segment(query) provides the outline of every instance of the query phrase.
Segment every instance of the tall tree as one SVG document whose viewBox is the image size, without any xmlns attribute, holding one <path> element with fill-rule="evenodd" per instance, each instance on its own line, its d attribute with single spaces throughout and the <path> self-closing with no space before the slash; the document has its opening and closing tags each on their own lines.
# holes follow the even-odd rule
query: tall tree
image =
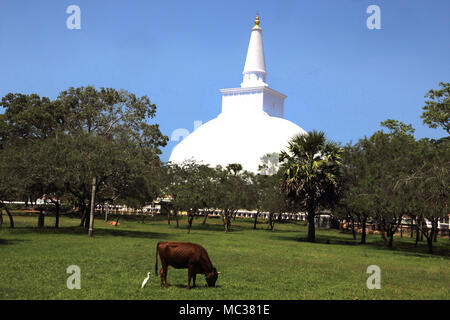
<svg viewBox="0 0 450 320">
<path fill-rule="evenodd" d="M 316 213 L 319 207 L 331 207 L 337 202 L 338 194 L 338 185 L 341 174 L 340 170 L 342 151 L 338 145 L 327 140 L 323 132 L 312 131 L 307 134 L 294 136 L 289 143 L 287 150 L 280 153 L 281 170 L 283 170 L 283 189 L 288 199 L 300 206 L 307 212 L 308 226 L 308 235 L 307 239 L 310 243 L 315 241 L 315 219 Z"/>
<path fill-rule="evenodd" d="M 158 149 L 167 143 L 167 137 L 162 135 L 157 124 L 148 124 L 149 120 L 155 116 L 156 106 L 145 96 L 139 98 L 127 91 L 104 88 L 97 90 L 93 87 L 81 87 L 79 88 L 70 88 L 59 95 L 57 102 L 61 107 L 65 116 L 64 126 L 69 134 L 63 151 L 68 153 L 72 156 L 67 158 L 67 165 L 70 169 L 70 176 L 65 185 L 66 189 L 78 199 L 84 211 L 82 222 L 87 226 L 87 211 L 90 199 L 90 186 L 92 178 L 96 176 L 96 189 L 99 193 L 102 187 L 112 181 L 116 181 L 116 189 L 125 189 L 131 182 L 129 178 L 135 177 L 147 166 L 160 166 L 158 155 L 162 152 Z M 118 186 L 120 181 L 124 183 L 122 187 Z"/>
</svg>

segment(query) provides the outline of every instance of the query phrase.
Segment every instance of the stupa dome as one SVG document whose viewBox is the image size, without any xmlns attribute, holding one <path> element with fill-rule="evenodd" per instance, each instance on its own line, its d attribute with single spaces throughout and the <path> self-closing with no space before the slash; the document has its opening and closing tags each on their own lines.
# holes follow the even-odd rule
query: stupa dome
<svg viewBox="0 0 450 320">
<path fill-rule="evenodd" d="M 284 101 L 286 96 L 268 87 L 265 82 L 267 73 L 265 67 L 264 53 L 262 41 L 262 30 L 259 24 L 258 16 L 252 31 L 243 74 L 243 81 L 240 88 L 222 89 L 222 111 L 219 116 L 207 122 L 198 128 L 175 146 L 170 157 L 169 162 L 180 163 L 186 160 L 192 159 L 198 162 L 212 166 L 220 165 L 224 167 L 231 163 L 240 163 L 245 170 L 257 172 L 263 156 L 267 154 L 277 153 L 286 148 L 290 139 L 297 134 L 307 134 L 302 128 L 290 121 L 283 118 L 284 114 Z"/>
</svg>

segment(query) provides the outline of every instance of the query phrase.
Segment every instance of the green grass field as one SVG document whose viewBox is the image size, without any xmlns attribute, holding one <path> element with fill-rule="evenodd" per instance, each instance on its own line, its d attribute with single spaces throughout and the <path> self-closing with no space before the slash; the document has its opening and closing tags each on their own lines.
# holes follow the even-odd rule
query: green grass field
<svg viewBox="0 0 450 320">
<path fill-rule="evenodd" d="M 96 218 L 94 237 L 88 237 L 84 229 L 78 227 L 79 219 L 67 217 L 61 218 L 60 229 L 47 228 L 37 230 L 37 216 L 15 216 L 16 229 L 9 229 L 7 218 L 0 233 L 0 299 L 357 299 L 449 299 L 450 265 L 450 250 L 449 239 L 439 238 L 434 255 L 428 254 L 425 242 L 415 249 L 413 239 L 396 237 L 393 249 L 385 248 L 379 235 L 368 235 L 368 245 L 360 246 L 350 235 L 341 233 L 337 230 L 317 230 L 318 243 L 307 243 L 298 239 L 306 237 L 306 226 L 299 224 L 276 224 L 274 231 L 268 231 L 265 224 L 260 223 L 257 230 L 253 230 L 251 221 L 237 219 L 233 222 L 231 232 L 224 234 L 221 220 L 210 218 L 206 226 L 201 225 L 202 218 L 196 218 L 191 234 L 187 233 L 186 220 L 180 220 L 180 228 L 176 228 L 175 221 L 167 226 L 167 221 L 146 219 L 145 223 L 122 219 L 120 226 L 114 227 Z M 197 242 L 206 248 L 213 263 L 221 273 L 216 288 L 207 288 L 202 274 L 197 277 L 197 288 L 186 290 L 187 280 L 187 269 L 177 270 L 169 266 L 168 277 L 169 288 L 161 288 L 159 276 L 154 275 L 156 242 L 165 240 Z M 71 264 L 81 267 L 81 290 L 69 290 L 66 286 L 67 275 L 66 270 Z M 381 289 L 369 290 L 366 286 L 367 275 L 366 270 L 369 265 L 378 265 L 381 269 Z M 145 289 L 139 287 L 149 270 L 152 277 Z M 54 221 L 53 217 L 46 217 L 46 226 L 52 226 Z"/>
</svg>

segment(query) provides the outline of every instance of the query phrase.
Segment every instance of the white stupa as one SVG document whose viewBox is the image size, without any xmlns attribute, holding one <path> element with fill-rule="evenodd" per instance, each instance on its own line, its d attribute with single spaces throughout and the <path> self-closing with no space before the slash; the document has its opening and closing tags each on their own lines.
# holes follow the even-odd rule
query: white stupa
<svg viewBox="0 0 450 320">
<path fill-rule="evenodd" d="M 277 153 L 286 148 L 288 142 L 295 134 L 307 134 L 304 130 L 292 122 L 283 118 L 284 114 L 284 101 L 286 96 L 268 87 L 266 80 L 266 70 L 261 27 L 259 17 L 256 15 L 255 24 L 252 30 L 247 55 L 243 72 L 243 79 L 240 88 L 221 89 L 222 97 L 222 111 L 218 116 L 199 127 L 174 147 L 169 161 L 176 163 L 181 163 L 186 160 L 193 159 L 198 162 L 212 166 L 220 165 L 224 167 L 231 163 L 240 163 L 245 170 L 257 172 L 262 158 L 265 154 Z"/>
</svg>

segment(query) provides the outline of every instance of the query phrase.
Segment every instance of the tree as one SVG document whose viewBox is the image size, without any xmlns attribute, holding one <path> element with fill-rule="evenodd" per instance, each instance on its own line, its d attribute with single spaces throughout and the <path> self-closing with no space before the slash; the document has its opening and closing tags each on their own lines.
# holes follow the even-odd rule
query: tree
<svg viewBox="0 0 450 320">
<path fill-rule="evenodd" d="M 49 155 L 46 150 L 48 140 L 54 136 L 54 133 L 61 122 L 59 111 L 49 99 L 45 97 L 40 97 L 36 94 L 25 95 L 18 93 L 10 93 L 2 98 L 0 104 L 5 110 L 3 114 L 0 114 L 0 138 L 1 168 L 7 169 L 1 174 L 2 179 L 3 191 L 0 198 L 10 197 L 13 201 L 34 193 L 35 197 L 41 197 L 44 193 L 39 193 L 42 186 L 43 181 L 36 181 L 36 176 L 44 172 L 41 168 L 37 169 Z M 13 227 L 13 220 L 7 207 L 8 206 L 4 206 L 10 218 L 11 226 Z M 39 225 L 43 225 L 42 207 L 39 221 Z M 45 158 L 38 156 L 45 154 Z M 44 142 L 46 146 L 39 145 Z M 54 189 L 56 184 L 52 183 Z"/>
<path fill-rule="evenodd" d="M 168 178 L 169 182 L 168 187 L 166 192 L 172 197 L 171 206 L 176 214 L 180 211 L 187 211 L 188 215 L 188 233 L 190 232 L 195 214 L 198 214 L 200 209 L 209 209 L 211 204 L 208 198 L 209 193 L 207 192 L 214 186 L 214 180 L 213 169 L 208 167 L 209 166 L 199 164 L 194 161 L 188 160 L 179 165 L 175 164 L 171 164 L 167 165 L 169 174 Z"/>
<path fill-rule="evenodd" d="M 220 211 L 224 225 L 225 233 L 230 230 L 232 217 L 236 214 L 238 209 L 242 209 L 248 207 L 248 186 L 251 182 L 250 175 L 247 171 L 243 171 L 241 164 L 230 164 L 224 170 L 220 165 L 215 168 L 216 173 L 217 189 L 216 188 L 217 196 L 217 200 L 216 204 Z"/>
<path fill-rule="evenodd" d="M 374 189 L 373 183 L 377 168 L 372 165 L 372 160 L 364 148 L 363 140 L 359 140 L 361 141 L 353 146 L 349 144 L 344 149 L 343 155 L 342 176 L 340 187 L 340 197 L 339 202 L 333 213 L 337 217 L 351 222 L 351 227 L 354 240 L 356 237 L 354 224 L 357 220 L 361 227 L 361 237 L 360 244 L 366 244 L 366 227 L 368 218 L 374 214 L 373 207 L 373 200 L 372 193 Z"/>
<path fill-rule="evenodd" d="M 158 156 L 161 152 L 159 148 L 165 145 L 168 138 L 162 135 L 157 124 L 149 125 L 148 121 L 155 116 L 156 106 L 145 96 L 139 98 L 127 91 L 104 88 L 97 90 L 92 87 L 82 87 L 80 88 L 70 88 L 60 94 L 57 100 L 62 109 L 65 116 L 64 126 L 68 133 L 66 142 L 63 146 L 64 153 L 68 153 L 66 164 L 70 170 L 65 186 L 67 191 L 77 198 L 83 210 L 82 221 L 87 227 L 87 208 L 89 208 L 91 179 L 95 176 L 97 182 L 96 189 L 99 193 L 103 186 L 115 181 L 115 191 L 125 191 L 132 182 L 147 167 L 161 166 Z"/>
<path fill-rule="evenodd" d="M 434 128 L 440 127 L 450 134 L 450 83 L 440 82 L 441 90 L 435 90 L 431 89 L 424 97 L 431 99 L 425 102 L 426 105 L 423 108 L 423 112 L 421 116 L 423 123 L 428 125 L 429 127 Z"/>
<path fill-rule="evenodd" d="M 0 116 L 0 144 L 7 161 L 11 166 L 10 176 L 14 174 L 20 178 L 16 181 L 26 193 L 35 192 L 37 196 L 49 195 L 59 197 L 66 193 L 70 194 L 77 202 L 82 212 L 81 224 L 88 225 L 88 210 L 91 200 L 91 181 L 96 178 L 96 191 L 106 198 L 112 197 L 133 198 L 126 192 L 133 186 L 142 185 L 142 181 L 150 182 L 148 170 L 162 166 L 159 158 L 160 148 L 166 144 L 168 138 L 162 135 L 157 124 L 147 123 L 156 114 L 156 106 L 145 96 L 139 98 L 126 91 L 107 88 L 80 87 L 61 92 L 57 99 L 53 101 L 45 97 L 41 98 L 37 95 L 9 94 L 3 97 L 1 105 L 5 108 L 5 113 Z M 103 192 L 103 187 L 110 194 Z"/>
<path fill-rule="evenodd" d="M 437 240 L 438 228 L 439 220 L 443 219 L 448 212 L 449 203 L 448 196 L 449 184 L 450 180 L 449 176 L 450 158 L 450 144 L 448 139 L 443 139 L 439 141 L 430 140 L 425 138 L 418 141 L 416 145 L 416 151 L 414 155 L 414 165 L 410 171 L 403 175 L 397 184 L 397 188 L 403 191 L 406 196 L 407 209 L 416 219 L 417 228 L 416 245 L 420 231 L 427 240 L 429 252 L 433 254 L 433 242 Z M 428 228 L 425 218 L 432 227 Z"/>
<path fill-rule="evenodd" d="M 389 239 L 388 246 L 392 248 L 394 235 L 402 223 L 403 215 L 407 213 L 407 208 L 408 202 L 400 189 L 396 188 L 397 182 L 412 169 L 413 165 L 412 163 L 416 141 L 413 135 L 414 131 L 411 125 L 407 125 L 398 121 L 388 119 L 380 124 L 390 130 L 386 133 L 381 130 L 372 135 L 365 146 L 372 161 L 372 166 L 377 166 L 378 173 L 375 175 L 374 192 L 373 196 L 374 200 L 375 209 L 382 226 L 382 234 L 385 230 Z"/>
<path fill-rule="evenodd" d="M 350 220 L 356 220 L 362 225 L 362 232 L 361 243 L 365 243 L 366 233 L 366 224 L 369 217 L 377 218 L 381 231 L 382 238 L 386 241 L 385 232 L 389 239 L 388 246 L 392 246 L 394 235 L 401 223 L 406 210 L 407 203 L 402 192 L 395 187 L 402 175 L 411 170 L 411 163 L 415 140 L 412 134 L 414 130 L 411 126 L 395 120 L 388 119 L 380 124 L 388 130 L 387 134 L 380 129 L 369 138 L 360 139 L 354 146 L 348 146 L 345 151 L 343 170 L 344 176 L 340 208 L 344 210 Z"/>
<path fill-rule="evenodd" d="M 327 140 L 323 132 L 312 131 L 307 134 L 294 136 L 290 142 L 286 151 L 282 151 L 280 155 L 281 169 L 283 172 L 283 183 L 282 188 L 288 199 L 305 210 L 307 211 L 308 227 L 308 235 L 307 239 L 310 243 L 315 241 L 315 224 L 314 226 L 316 212 L 319 207 L 333 207 L 337 200 L 338 192 L 338 185 L 341 174 L 340 170 L 342 150 L 338 145 Z"/>
<path fill-rule="evenodd" d="M 268 212 L 269 215 L 268 220 L 268 226 L 269 230 L 273 231 L 275 222 L 274 214 L 277 213 L 281 214 L 283 212 L 289 211 L 287 199 L 286 199 L 284 194 L 281 189 L 282 185 L 283 173 L 280 169 L 279 171 L 273 174 L 269 175 L 257 175 L 258 185 L 258 189 L 259 191 L 257 201 L 258 210 L 261 212 Z"/>
</svg>

